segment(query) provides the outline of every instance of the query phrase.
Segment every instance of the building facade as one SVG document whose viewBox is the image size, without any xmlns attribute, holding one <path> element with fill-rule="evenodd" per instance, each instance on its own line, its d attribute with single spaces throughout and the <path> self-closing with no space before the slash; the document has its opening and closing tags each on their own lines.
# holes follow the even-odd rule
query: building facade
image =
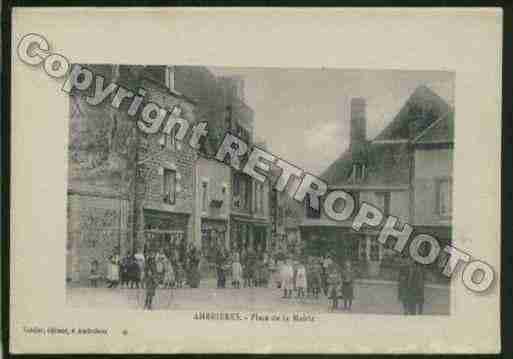
<svg viewBox="0 0 513 359">
<path fill-rule="evenodd" d="M 85 99 L 88 94 L 73 93 L 70 97 L 70 122 L 68 199 L 67 280 L 82 281 L 88 278 L 93 263 L 97 264 L 101 275 L 106 275 L 108 257 L 113 254 L 124 255 L 143 248 L 164 246 L 170 243 L 186 243 L 194 239 L 195 164 L 198 155 L 189 146 L 174 140 L 174 136 L 165 136 L 160 132 L 154 135 L 147 135 L 136 128 L 136 119 L 127 114 L 128 104 L 122 104 L 119 109 L 113 109 L 110 105 L 112 98 L 107 98 L 102 105 L 90 106 Z M 195 122 L 194 103 L 183 96 L 172 92 L 165 85 L 153 80 L 143 66 L 87 65 L 89 69 L 104 77 L 106 83 L 113 81 L 130 89 L 145 88 L 147 101 L 152 101 L 169 110 L 179 105 L 183 117 L 191 123 Z"/>
<path fill-rule="evenodd" d="M 178 124 L 167 134 L 162 131 L 149 135 L 136 128 L 137 115 L 132 117 L 127 116 L 128 104 L 123 104 L 116 110 L 111 109 L 109 97 L 101 106 L 88 106 L 84 96 L 71 96 L 70 162 L 68 212 L 67 278 L 71 280 L 85 280 L 94 261 L 105 276 L 108 256 L 115 254 L 124 255 L 142 250 L 175 247 L 182 252 L 191 244 L 202 250 L 206 260 L 211 262 L 215 247 L 223 246 L 227 249 L 253 248 L 257 250 L 268 249 L 271 236 L 270 187 L 269 182 L 261 183 L 213 158 L 227 131 L 235 134 L 252 146 L 254 135 L 254 111 L 244 103 L 244 79 L 237 77 L 216 77 L 206 67 L 192 66 L 131 66 L 87 65 L 91 70 L 104 76 L 106 82 L 114 81 L 132 90 L 141 88 L 146 91 L 145 102 L 154 102 L 171 113 L 178 108 L 176 115 L 186 120 L 190 128 L 199 121 L 208 123 L 208 136 L 201 141 L 199 152 L 189 146 L 190 132 L 181 142 L 174 137 L 181 129 Z"/>
<path fill-rule="evenodd" d="M 228 249 L 230 244 L 230 218 L 231 196 L 231 169 L 225 164 L 220 162 L 213 158 L 199 157 L 196 166 L 196 206 L 197 210 L 196 233 L 196 238 L 200 239 L 199 245 L 203 253 L 211 263 L 214 259 L 216 248 L 221 247 Z"/>
<path fill-rule="evenodd" d="M 385 216 L 391 214 L 398 218 L 401 223 L 414 223 L 418 216 L 425 218 L 416 208 L 425 208 L 423 191 L 416 187 L 422 182 L 424 173 L 436 173 L 424 163 L 430 155 L 423 152 L 422 145 L 416 143 L 417 138 L 440 119 L 452 111 L 445 101 L 426 87 L 419 87 L 409 98 L 403 107 L 386 128 L 372 142 L 366 139 L 366 123 L 365 100 L 360 98 L 351 100 L 350 147 L 321 176 L 328 184 L 328 192 L 339 189 L 351 193 L 357 203 L 369 203 L 381 209 Z M 307 197 L 305 208 L 305 218 L 301 225 L 301 237 L 311 253 L 324 254 L 330 251 L 341 262 L 349 260 L 359 267 L 361 273 L 365 276 L 390 279 L 395 278 L 394 263 L 397 254 L 388 246 L 381 245 L 376 239 L 379 231 L 365 226 L 358 232 L 351 228 L 355 213 L 346 222 L 338 222 L 330 219 L 323 213 L 322 206 L 320 211 L 315 211 L 310 208 Z M 427 166 L 422 170 L 418 169 Z"/>
<path fill-rule="evenodd" d="M 432 233 L 445 244 L 451 241 L 452 235 L 451 231 L 452 211 L 452 201 L 454 130 L 454 113 L 452 112 L 441 118 L 419 135 L 414 141 L 415 155 L 414 185 L 415 191 L 414 223 L 416 228 L 426 233 Z"/>
<path fill-rule="evenodd" d="M 137 131 L 137 164 L 134 176 L 133 196 L 134 220 L 133 227 L 136 234 L 134 246 L 134 250 L 142 250 L 145 246 L 154 249 L 170 246 L 183 247 L 188 243 L 198 244 L 194 237 L 195 203 L 195 166 L 197 159 L 197 152 L 187 144 L 190 137 L 186 136 L 181 142 L 175 139 L 175 127 L 169 135 L 159 131 L 155 134 L 146 134 L 141 131 Z M 171 112 L 176 105 L 180 110 L 180 116 L 191 124 L 195 123 L 195 107 L 192 101 L 172 91 L 164 84 L 154 80 L 143 71 L 140 75 L 140 86 L 148 91 L 147 100 L 157 104 Z"/>
</svg>

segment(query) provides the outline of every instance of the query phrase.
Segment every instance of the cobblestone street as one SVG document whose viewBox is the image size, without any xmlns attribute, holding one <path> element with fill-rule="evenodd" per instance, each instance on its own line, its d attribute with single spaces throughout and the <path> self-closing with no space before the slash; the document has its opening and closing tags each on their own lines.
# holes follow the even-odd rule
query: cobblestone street
<svg viewBox="0 0 513 359">
<path fill-rule="evenodd" d="M 322 294 L 318 300 L 312 298 L 300 299 L 296 298 L 286 299 L 281 298 L 283 292 L 277 288 L 248 288 L 236 289 L 230 288 L 216 289 L 214 280 L 210 279 L 201 282 L 200 288 L 186 288 L 169 290 L 160 288 L 154 301 L 154 309 L 169 310 L 224 311 L 245 311 L 274 312 L 279 311 L 302 312 L 328 312 L 328 299 Z M 67 304 L 74 307 L 97 308 L 127 309 L 134 310 L 141 309 L 144 298 L 144 290 L 76 287 L 67 287 Z M 402 309 L 397 297 L 397 288 L 394 283 L 380 282 L 360 282 L 355 285 L 355 298 L 351 313 L 388 314 L 402 314 Z M 434 287 L 427 286 L 425 290 L 425 298 L 424 313 L 428 315 L 449 315 L 449 289 L 441 286 Z M 349 313 L 339 308 L 340 313 Z"/>
</svg>

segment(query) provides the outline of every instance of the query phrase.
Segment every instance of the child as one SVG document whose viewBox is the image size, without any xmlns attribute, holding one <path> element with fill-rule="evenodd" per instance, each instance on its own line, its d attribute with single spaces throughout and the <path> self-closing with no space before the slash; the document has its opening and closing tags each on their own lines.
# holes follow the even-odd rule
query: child
<svg viewBox="0 0 513 359">
<path fill-rule="evenodd" d="M 157 285 L 159 286 L 163 285 L 164 281 L 165 267 L 165 262 L 167 258 L 165 256 L 162 249 L 161 249 L 156 253 L 155 258 L 155 265 Z"/>
<path fill-rule="evenodd" d="M 175 278 L 173 267 L 170 260 L 166 258 L 164 261 L 165 272 L 164 279 L 164 286 L 167 288 L 172 288 Z"/>
<path fill-rule="evenodd" d="M 310 292 L 314 298 L 318 300 L 321 289 L 322 277 L 321 279 L 322 271 L 322 266 L 318 258 L 312 258 L 310 263 L 309 270 L 307 273 L 307 283 L 309 287 Z"/>
<path fill-rule="evenodd" d="M 307 283 L 306 273 L 306 269 L 303 263 L 299 262 L 297 266 L 296 279 L 297 298 L 304 297 L 305 295 L 305 290 Z"/>
<path fill-rule="evenodd" d="M 344 309 L 351 310 L 351 305 L 353 304 L 354 292 L 354 279 L 355 275 L 352 265 L 351 267 L 351 262 L 347 261 L 343 272 L 342 273 L 342 297 L 344 300 Z"/>
<path fill-rule="evenodd" d="M 350 261 L 345 262 L 345 267 L 342 274 L 342 296 L 344 303 L 344 309 L 351 310 L 352 303 L 354 296 L 354 278 L 355 274 Z"/>
<path fill-rule="evenodd" d="M 148 270 L 145 276 L 146 286 L 146 296 L 144 309 L 152 310 L 152 302 L 155 295 L 156 289 L 156 288 L 158 284 L 152 269 L 148 267 Z"/>
<path fill-rule="evenodd" d="M 91 268 L 89 278 L 91 286 L 92 287 L 96 288 L 99 277 L 100 277 L 98 273 L 98 263 L 95 259 L 91 264 Z"/>
<path fill-rule="evenodd" d="M 128 254 L 121 258 L 120 263 L 120 288 L 128 288 L 129 286 L 129 271 L 128 273 L 129 267 L 130 255 Z"/>
<path fill-rule="evenodd" d="M 280 272 L 282 287 L 284 290 L 284 294 L 283 298 L 291 298 L 292 295 L 294 275 L 294 270 L 290 259 L 287 259 L 283 264 Z"/>
<path fill-rule="evenodd" d="M 235 253 L 232 265 L 232 281 L 234 288 L 235 288 L 239 289 L 241 285 L 242 275 L 242 266 L 239 261 L 239 257 L 238 253 Z"/>
<path fill-rule="evenodd" d="M 182 264 L 178 262 L 177 266 L 176 275 L 176 280 L 175 278 L 177 288 L 182 288 L 184 279 L 185 277 L 185 272 Z"/>
<path fill-rule="evenodd" d="M 327 269 L 327 280 L 329 288 L 328 291 L 328 297 L 331 301 L 332 304 L 331 307 L 332 312 L 338 308 L 339 289 L 340 283 L 340 274 L 337 266 L 335 263 L 331 263 Z"/>
<path fill-rule="evenodd" d="M 135 256 L 131 256 L 128 266 L 129 284 L 130 288 L 133 289 L 134 287 L 138 289 L 139 287 L 141 274 L 140 276 L 140 269 L 136 259 L 135 260 Z"/>
</svg>

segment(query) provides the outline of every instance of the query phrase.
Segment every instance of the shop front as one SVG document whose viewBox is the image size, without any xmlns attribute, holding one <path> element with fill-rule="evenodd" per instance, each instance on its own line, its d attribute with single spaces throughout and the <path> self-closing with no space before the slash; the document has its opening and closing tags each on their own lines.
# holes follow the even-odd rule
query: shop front
<svg viewBox="0 0 513 359">
<path fill-rule="evenodd" d="M 240 219 L 232 218 L 230 226 L 231 227 L 230 244 L 230 250 L 235 250 L 239 251 L 243 249 L 246 250 L 250 247 L 252 241 L 253 223 L 246 219 Z"/>
<path fill-rule="evenodd" d="M 267 251 L 270 246 L 268 243 L 270 225 L 265 223 L 255 223 L 253 226 L 253 231 L 254 235 L 253 246 L 254 250 L 257 252 Z"/>
<path fill-rule="evenodd" d="M 151 250 L 153 251 L 162 249 L 167 252 L 172 248 L 177 248 L 181 254 L 186 249 L 187 243 L 187 226 L 190 216 L 187 214 L 159 211 L 149 210 L 144 209 L 144 239 L 145 237 L 144 247 L 145 251 Z"/>
<path fill-rule="evenodd" d="M 392 255 L 391 251 L 380 244 L 377 240 L 377 233 L 371 232 L 356 232 L 350 228 L 343 227 L 313 226 L 301 227 L 301 237 L 304 242 L 306 255 L 321 256 L 331 255 L 337 263 L 341 265 L 347 261 L 351 261 L 354 266 L 358 268 L 358 272 L 363 276 L 377 278 L 375 277 L 390 276 L 382 272 L 382 267 L 383 261 L 388 255 Z"/>
<path fill-rule="evenodd" d="M 203 218 L 201 221 L 201 246 L 202 252 L 205 256 L 209 262 L 213 262 L 215 258 L 215 255 L 217 248 L 223 247 L 227 249 L 227 230 L 228 228 L 226 220 L 212 219 Z"/>
</svg>

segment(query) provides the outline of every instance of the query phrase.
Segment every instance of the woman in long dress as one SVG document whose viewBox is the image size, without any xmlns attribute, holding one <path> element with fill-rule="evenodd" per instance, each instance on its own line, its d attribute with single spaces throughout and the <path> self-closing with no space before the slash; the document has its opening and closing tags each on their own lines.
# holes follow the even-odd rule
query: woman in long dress
<svg viewBox="0 0 513 359">
<path fill-rule="evenodd" d="M 139 268 L 139 282 L 142 288 L 145 286 L 144 275 L 145 277 L 145 262 L 146 262 L 144 253 L 140 251 L 139 251 L 133 255 L 136 261 Z"/>
<path fill-rule="evenodd" d="M 297 297 L 304 297 L 305 295 L 305 290 L 307 283 L 306 273 L 306 269 L 303 263 L 299 262 L 297 266 L 296 275 L 296 281 Z"/>
<path fill-rule="evenodd" d="M 293 282 L 294 278 L 294 270 L 291 261 L 291 259 L 287 259 L 282 265 L 280 272 L 281 281 L 284 292 L 284 294 L 283 298 L 291 298 L 294 284 Z"/>
<path fill-rule="evenodd" d="M 110 281 L 109 288 L 113 288 L 117 286 L 119 282 L 119 257 L 116 253 L 110 257 L 109 264 L 109 270 L 108 275 L 110 276 L 109 281 Z"/>
<path fill-rule="evenodd" d="M 234 253 L 232 267 L 232 279 L 233 287 L 238 289 L 241 287 L 242 277 L 242 266 L 239 259 L 239 255 L 238 253 Z"/>
</svg>

